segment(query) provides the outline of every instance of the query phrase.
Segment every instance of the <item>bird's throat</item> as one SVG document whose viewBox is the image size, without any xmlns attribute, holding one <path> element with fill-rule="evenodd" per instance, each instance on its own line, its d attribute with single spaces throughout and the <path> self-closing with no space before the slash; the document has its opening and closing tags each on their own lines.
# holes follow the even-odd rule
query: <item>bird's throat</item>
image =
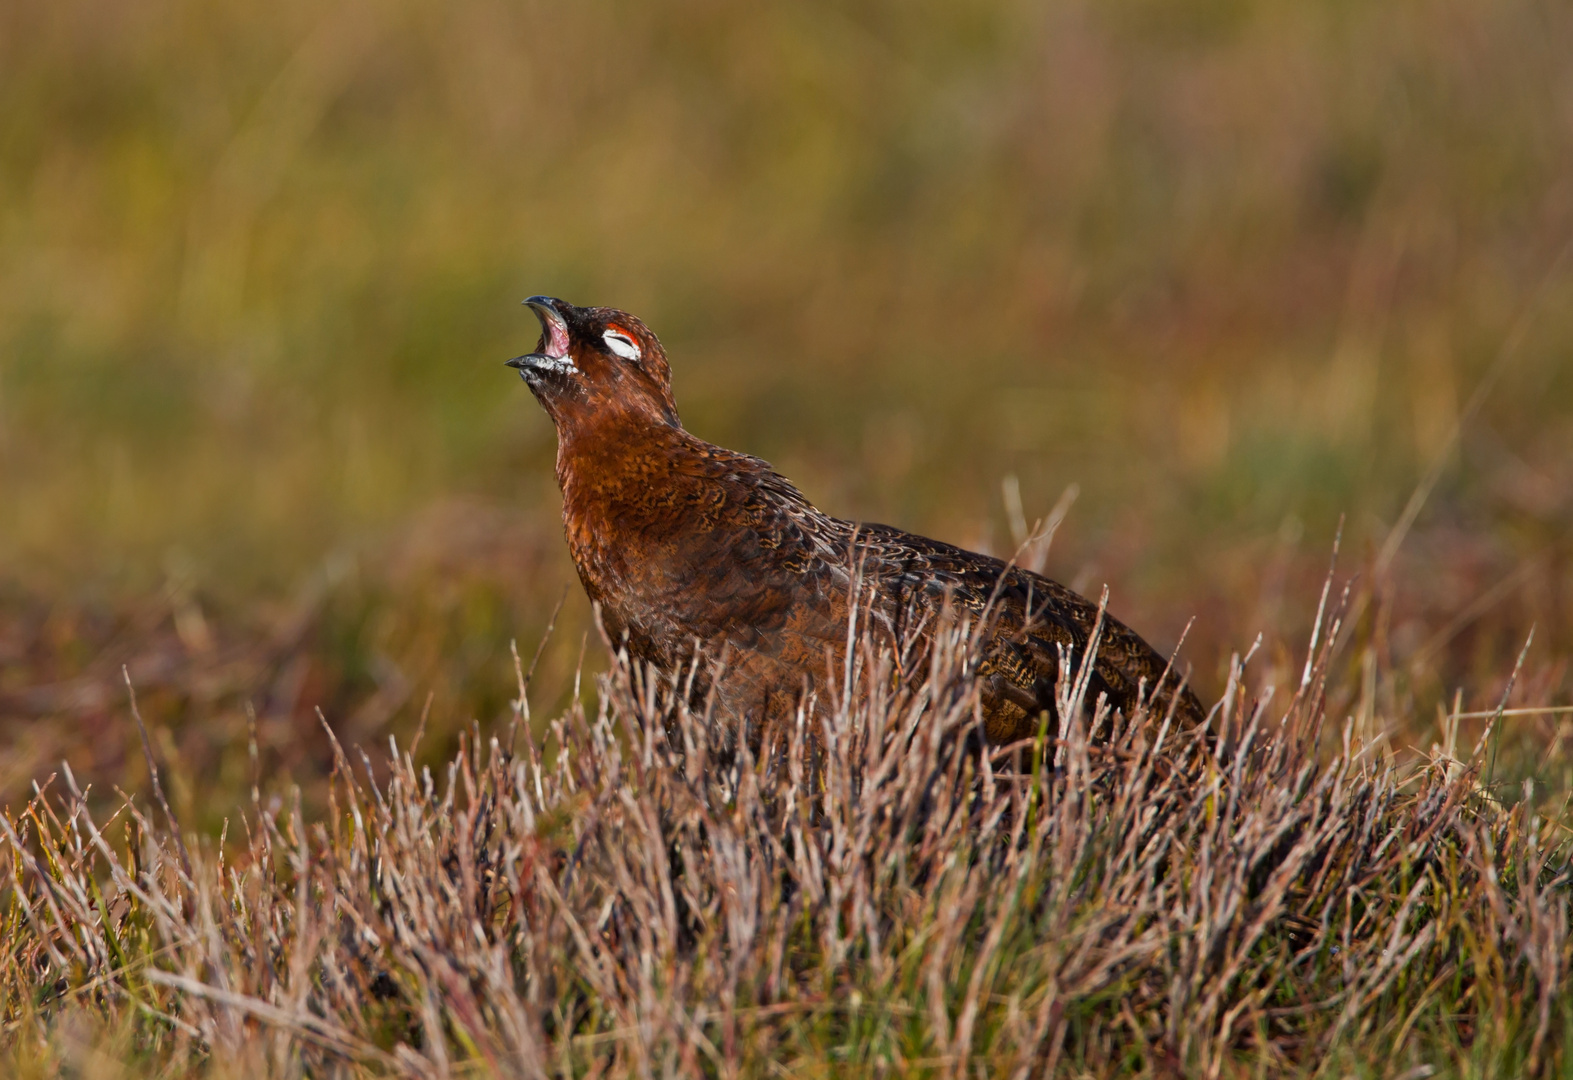
<svg viewBox="0 0 1573 1080">
<path fill-rule="evenodd" d="M 624 585 L 663 550 L 669 529 L 680 528 L 681 461 L 690 451 L 686 444 L 698 442 L 684 431 L 638 417 L 608 417 L 592 430 L 582 426 L 567 432 L 560 426 L 556 474 L 563 499 L 563 516 L 568 546 L 588 591 L 604 594 L 598 598 L 609 602 Z"/>
</svg>

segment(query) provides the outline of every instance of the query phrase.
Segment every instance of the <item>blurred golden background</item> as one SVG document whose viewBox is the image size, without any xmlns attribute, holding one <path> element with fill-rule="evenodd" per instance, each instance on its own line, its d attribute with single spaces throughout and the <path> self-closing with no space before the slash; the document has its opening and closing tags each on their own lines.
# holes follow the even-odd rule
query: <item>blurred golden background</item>
<svg viewBox="0 0 1573 1080">
<path fill-rule="evenodd" d="M 317 708 L 352 742 L 410 734 L 428 700 L 434 749 L 473 718 L 490 727 L 516 694 L 510 639 L 529 661 L 560 595 L 569 598 L 534 685 L 537 716 L 571 695 L 588 614 L 560 539 L 552 428 L 503 360 L 534 345 L 533 292 L 631 309 L 664 336 L 686 425 L 703 437 L 769 458 L 824 508 L 1003 553 L 1072 486 L 1080 492 L 1049 553 L 1049 573 L 1094 595 L 1108 582 L 1114 610 L 1164 648 L 1196 617 L 1184 653 L 1205 696 L 1221 692 L 1230 653 L 1265 635 L 1251 681 L 1294 682 L 1341 514 L 1346 517 L 1339 582 L 1355 574 L 1344 713 L 1394 729 L 1393 747 L 1430 746 L 1439 702 L 1495 706 L 1531 624 L 1537 632 L 1512 702 L 1567 704 L 1573 619 L 1573 9 L 1536 0 L 1078 2 L 586 3 L 21 0 L 0 9 L 0 790 L 12 799 L 64 757 L 97 783 L 135 784 L 142 766 L 119 672 L 127 665 L 160 750 L 181 765 L 177 802 L 224 809 L 249 784 L 248 711 L 256 716 L 260 774 L 309 780 L 328 759 Z M 1566 716 L 1514 720 L 1521 770 L 1567 787 Z M 1406 529 L 1403 510 L 1435 464 L 1436 482 Z"/>
</svg>

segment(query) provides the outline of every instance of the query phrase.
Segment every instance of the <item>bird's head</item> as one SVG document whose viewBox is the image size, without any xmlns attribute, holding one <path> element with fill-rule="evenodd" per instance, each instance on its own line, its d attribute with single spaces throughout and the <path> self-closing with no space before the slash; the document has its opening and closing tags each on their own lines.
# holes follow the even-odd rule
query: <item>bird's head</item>
<svg viewBox="0 0 1573 1080">
<path fill-rule="evenodd" d="M 661 342 L 639 319 L 617 309 L 575 306 L 551 297 L 535 296 L 525 301 L 541 321 L 542 333 L 534 352 L 505 362 L 516 369 L 561 431 L 565 423 L 584 422 L 616 412 L 676 427 L 680 425 L 670 386 L 670 370 Z"/>
</svg>

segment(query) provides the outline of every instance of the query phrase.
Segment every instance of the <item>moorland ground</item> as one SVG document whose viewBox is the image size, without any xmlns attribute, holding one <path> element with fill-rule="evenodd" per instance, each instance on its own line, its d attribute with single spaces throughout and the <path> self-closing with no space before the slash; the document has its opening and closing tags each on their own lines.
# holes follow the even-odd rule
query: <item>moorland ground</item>
<svg viewBox="0 0 1573 1080">
<path fill-rule="evenodd" d="M 518 696 L 510 641 L 528 661 L 545 639 L 532 685 L 537 727 L 585 699 L 607 663 L 560 541 L 550 426 L 500 361 L 534 343 L 534 321 L 516 301 L 538 291 L 637 310 L 667 341 L 686 425 L 709 439 L 770 458 L 823 507 L 1005 554 L 1058 504 L 1070 509 L 1046 554 L 1049 574 L 1092 593 L 1108 582 L 1114 610 L 1165 649 L 1180 639 L 1205 700 L 1223 695 L 1232 659 L 1262 635 L 1246 684 L 1285 706 L 1298 687 L 1338 521 L 1351 603 L 1331 672 L 1327 717 L 1384 760 L 1476 744 L 1495 706 L 1567 705 L 1573 644 L 1573 138 L 1568 13 L 1538 3 L 1278 6 L 1255 2 L 949 5 L 534 5 L 106 3 L 78 0 L 0 10 L 0 785 L 13 817 L 64 759 L 104 812 L 116 784 L 145 801 L 151 788 L 121 669 L 136 687 L 171 809 L 189 831 L 213 837 L 258 793 L 324 815 L 334 758 L 318 709 L 348 746 L 410 740 L 425 716 L 418 760 L 442 772 L 472 720 L 495 732 Z M 1567 714 L 1505 717 L 1489 773 L 1500 801 L 1554 807 L 1573 786 Z"/>
</svg>

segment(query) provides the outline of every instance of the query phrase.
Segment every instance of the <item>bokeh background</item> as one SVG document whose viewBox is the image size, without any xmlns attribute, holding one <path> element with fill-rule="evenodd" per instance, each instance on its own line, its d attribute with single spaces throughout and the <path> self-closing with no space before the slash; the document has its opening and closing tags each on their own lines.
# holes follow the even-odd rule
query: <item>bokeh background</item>
<svg viewBox="0 0 1573 1080">
<path fill-rule="evenodd" d="M 213 819 L 250 786 L 319 777 L 329 754 L 316 709 L 351 743 L 409 735 L 428 708 L 426 752 L 440 752 L 473 719 L 490 732 L 517 694 L 510 640 L 530 662 L 559 598 L 567 597 L 531 689 L 538 719 L 575 694 L 575 664 L 605 664 L 560 538 L 551 427 L 503 361 L 535 343 L 530 293 L 629 308 L 664 336 L 686 425 L 704 437 L 769 458 L 823 507 L 1008 555 L 1026 526 L 1078 492 L 1048 554 L 1049 572 L 1085 591 L 1111 586 L 1114 610 L 1166 648 L 1194 617 L 1184 654 L 1204 695 L 1220 692 L 1231 655 L 1263 636 L 1248 682 L 1294 684 L 1341 518 L 1338 583 L 1352 582 L 1337 715 L 1392 732 L 1393 749 L 1430 748 L 1441 703 L 1494 706 L 1532 625 L 1536 633 L 1510 703 L 1567 705 L 1573 683 L 1573 149 L 1573 8 L 1543 0 L 970 2 L 322 0 L 22 0 L 0 6 L 0 793 L 13 802 L 67 758 L 81 779 L 138 788 L 145 778 L 121 672 L 129 670 L 180 809 Z M 1504 770 L 1567 788 L 1569 716 L 1514 717 L 1504 737 Z"/>
</svg>

